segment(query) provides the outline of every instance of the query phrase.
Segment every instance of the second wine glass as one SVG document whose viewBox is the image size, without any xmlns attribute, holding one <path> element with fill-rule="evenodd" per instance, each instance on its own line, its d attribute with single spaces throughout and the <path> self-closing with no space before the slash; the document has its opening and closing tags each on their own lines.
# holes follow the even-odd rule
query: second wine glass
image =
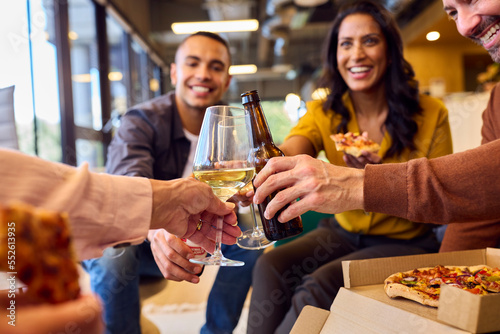
<svg viewBox="0 0 500 334">
<path fill-rule="evenodd" d="M 250 183 L 255 173 L 254 161 L 252 152 L 253 144 L 249 114 L 244 109 L 230 106 L 214 106 L 207 108 L 204 118 L 194 159 L 193 172 L 195 178 L 210 185 L 215 195 L 222 201 L 226 201 Z M 223 255 L 220 248 L 222 239 L 223 223 L 223 217 L 217 217 L 215 251 L 211 256 L 203 259 L 190 259 L 191 262 L 208 265 L 233 266 L 242 266 L 244 262 L 227 259 Z"/>
<path fill-rule="evenodd" d="M 253 202 L 249 206 L 250 210 L 250 214 L 253 224 L 252 229 L 249 229 L 243 232 L 241 237 L 237 238 L 237 245 L 241 248 L 251 250 L 257 250 L 265 248 L 274 244 L 276 241 L 271 241 L 266 238 L 265 234 L 259 225 L 255 211 Z M 253 185 L 250 183 L 242 190 L 243 194 L 252 189 L 253 189 Z"/>
</svg>

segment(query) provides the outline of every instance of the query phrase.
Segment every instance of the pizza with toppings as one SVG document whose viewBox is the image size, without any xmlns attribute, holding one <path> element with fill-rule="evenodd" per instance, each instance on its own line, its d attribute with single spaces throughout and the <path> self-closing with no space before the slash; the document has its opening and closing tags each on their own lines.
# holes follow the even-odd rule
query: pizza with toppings
<svg viewBox="0 0 500 334">
<path fill-rule="evenodd" d="M 57 303 L 75 299 L 79 296 L 80 292 L 77 268 L 72 247 L 72 242 L 67 215 L 41 209 L 36 209 L 32 206 L 21 203 L 16 203 L 6 206 L 0 206 L 0 270 L 8 273 L 26 285 L 26 289 L 23 295 L 30 303 Z"/>
<path fill-rule="evenodd" d="M 445 284 L 465 290 L 474 294 L 483 295 L 500 292 L 500 269 L 490 267 L 485 265 L 473 266 L 445 266 L 440 265 L 433 267 L 416 269 L 409 271 L 396 273 L 388 277 L 384 282 L 384 288 L 387 295 L 392 298 L 401 297 L 416 301 L 424 305 L 438 307 L 439 303 L 440 289 L 441 284 Z"/>
<path fill-rule="evenodd" d="M 335 142 L 336 148 L 338 150 L 357 157 L 361 156 L 363 151 L 366 151 L 376 153 L 380 149 L 380 145 L 368 138 L 366 132 L 362 135 L 355 133 L 348 132 L 344 134 L 340 133 L 330 135 L 331 139 Z"/>
</svg>

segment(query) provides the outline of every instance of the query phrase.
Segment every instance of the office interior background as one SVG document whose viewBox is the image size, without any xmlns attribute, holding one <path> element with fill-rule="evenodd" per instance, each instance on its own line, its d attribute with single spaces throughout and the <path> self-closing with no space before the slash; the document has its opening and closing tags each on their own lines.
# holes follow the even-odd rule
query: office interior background
<svg viewBox="0 0 500 334">
<path fill-rule="evenodd" d="M 50 160 L 76 165 L 86 162 L 94 169 L 101 171 L 106 161 L 106 149 L 121 115 L 131 106 L 170 91 L 169 67 L 178 44 L 187 36 L 172 32 L 172 23 L 177 22 L 255 19 L 259 24 L 258 30 L 220 33 L 229 42 L 234 65 L 253 65 L 254 73 L 235 74 L 225 100 L 232 104 L 240 104 L 239 95 L 247 90 L 258 89 L 276 142 L 280 142 L 304 111 L 304 102 L 316 98 L 314 84 L 321 70 L 321 53 L 323 42 L 340 1 L 318 0 L 20 0 L 0 3 L 0 107 L 5 111 L 14 95 L 12 111 L 15 116 L 18 146 L 21 151 Z M 413 66 L 422 91 L 443 99 L 450 106 L 468 107 L 467 111 L 459 111 L 455 127 L 465 124 L 479 124 L 470 132 L 475 132 L 480 125 L 479 116 L 484 102 L 469 98 L 487 90 L 487 83 L 495 81 L 497 68 L 483 49 L 459 35 L 453 22 L 448 20 L 442 8 L 442 0 L 379 0 L 396 15 L 404 39 L 405 57 Z M 439 39 L 430 41 L 425 37 L 432 31 L 440 33 Z M 474 146 L 480 133 L 467 143 Z"/>
</svg>

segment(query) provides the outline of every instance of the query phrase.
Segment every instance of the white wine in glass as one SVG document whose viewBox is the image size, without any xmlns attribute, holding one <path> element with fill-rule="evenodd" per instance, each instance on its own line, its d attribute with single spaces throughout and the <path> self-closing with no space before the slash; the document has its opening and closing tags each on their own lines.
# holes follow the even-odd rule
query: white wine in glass
<svg viewBox="0 0 500 334">
<path fill-rule="evenodd" d="M 251 181 L 255 173 L 255 167 L 248 167 L 246 168 L 227 169 L 194 171 L 193 173 L 195 178 L 210 185 L 215 195 L 222 201 L 226 201 L 234 195 Z"/>
<path fill-rule="evenodd" d="M 212 189 L 215 195 L 222 201 L 226 201 L 251 182 L 255 173 L 251 127 L 248 112 L 241 108 L 226 106 L 215 106 L 207 108 L 204 118 L 193 163 L 193 173 L 195 178 L 208 184 Z M 220 248 L 222 236 L 223 217 L 218 217 L 216 230 L 215 251 L 211 256 L 203 259 L 190 259 L 191 262 L 207 265 L 234 266 L 242 266 L 245 262 L 228 259 L 223 256 Z"/>
</svg>

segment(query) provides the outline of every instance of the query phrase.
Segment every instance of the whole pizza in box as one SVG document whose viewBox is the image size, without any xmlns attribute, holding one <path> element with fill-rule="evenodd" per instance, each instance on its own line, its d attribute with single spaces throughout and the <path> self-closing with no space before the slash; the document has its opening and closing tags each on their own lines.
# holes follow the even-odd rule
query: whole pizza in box
<svg viewBox="0 0 500 334">
<path fill-rule="evenodd" d="M 387 295 L 392 298 L 401 297 L 416 301 L 424 305 L 439 307 L 440 285 L 445 284 L 468 291 L 474 294 L 481 295 L 496 293 L 500 293 L 500 269 L 490 267 L 485 265 L 469 266 L 445 266 L 439 265 L 434 267 L 416 269 L 409 271 L 396 273 L 388 277 L 384 282 L 384 288 Z"/>
<path fill-rule="evenodd" d="M 40 209 L 21 203 L 14 203 L 6 206 L 0 206 L 0 271 L 6 272 L 25 284 L 27 288 L 23 295 L 31 303 L 57 303 L 75 299 L 80 295 L 79 276 L 72 247 L 72 243 L 67 214 L 59 213 Z"/>
</svg>

